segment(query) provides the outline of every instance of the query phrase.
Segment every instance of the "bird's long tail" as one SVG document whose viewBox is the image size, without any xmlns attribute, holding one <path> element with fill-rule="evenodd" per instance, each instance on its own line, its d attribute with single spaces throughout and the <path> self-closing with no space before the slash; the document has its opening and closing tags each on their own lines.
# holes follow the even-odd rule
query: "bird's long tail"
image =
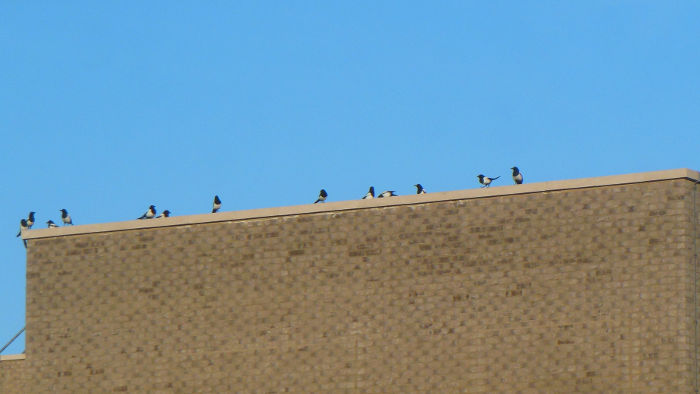
<svg viewBox="0 0 700 394">
<path fill-rule="evenodd" d="M 492 181 L 500 178 L 500 176 L 496 176 L 498 177 L 491 178 Z"/>
</svg>

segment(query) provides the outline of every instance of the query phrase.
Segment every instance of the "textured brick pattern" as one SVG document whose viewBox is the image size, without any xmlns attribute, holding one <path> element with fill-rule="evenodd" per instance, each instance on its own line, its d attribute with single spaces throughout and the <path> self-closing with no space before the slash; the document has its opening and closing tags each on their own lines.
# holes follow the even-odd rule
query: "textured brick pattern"
<svg viewBox="0 0 700 394">
<path fill-rule="evenodd" d="M 26 392 L 26 360 L 11 360 L 9 361 L 0 361 L 0 393 L 22 393 Z"/>
<path fill-rule="evenodd" d="M 700 264 L 700 184 L 696 184 L 693 199 L 695 203 L 695 209 L 691 215 L 691 220 L 695 220 L 692 232 L 695 236 L 695 242 L 692 247 L 694 255 L 691 260 L 694 258 L 694 263 L 690 277 L 695 279 L 695 297 L 692 301 L 695 305 L 695 316 L 692 316 L 692 308 L 690 311 L 688 319 L 692 321 L 695 317 L 700 316 L 700 272 L 700 268 L 695 264 Z M 691 355 L 693 359 L 694 369 L 696 373 L 695 376 L 694 387 L 700 387 L 700 371 L 698 368 L 698 359 L 700 351 L 700 331 L 695 326 L 695 335 L 696 339 L 694 353 Z M 691 292 L 690 297 L 694 294 Z"/>
<path fill-rule="evenodd" d="M 695 363 L 693 233 L 693 183 L 685 179 L 657 182 L 273 218 L 94 234 L 31 240 L 28 248 L 26 387 L 18 392 L 441 392 L 692 392 L 696 380 Z"/>
</svg>

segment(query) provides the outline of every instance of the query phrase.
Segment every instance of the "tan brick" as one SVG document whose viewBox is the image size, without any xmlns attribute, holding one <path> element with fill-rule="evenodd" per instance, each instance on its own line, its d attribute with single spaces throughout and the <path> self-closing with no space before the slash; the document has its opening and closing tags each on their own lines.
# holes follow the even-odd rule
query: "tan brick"
<svg viewBox="0 0 700 394">
<path fill-rule="evenodd" d="M 698 219 L 693 210 L 693 192 L 700 189 L 687 179 L 671 179 L 527 193 L 491 194 L 479 197 L 299 214 L 33 238 L 28 249 L 26 360 L 0 362 L 0 392 L 434 392 L 692 392 L 695 382 L 696 339 L 693 321 L 698 312 L 693 254 Z"/>
</svg>

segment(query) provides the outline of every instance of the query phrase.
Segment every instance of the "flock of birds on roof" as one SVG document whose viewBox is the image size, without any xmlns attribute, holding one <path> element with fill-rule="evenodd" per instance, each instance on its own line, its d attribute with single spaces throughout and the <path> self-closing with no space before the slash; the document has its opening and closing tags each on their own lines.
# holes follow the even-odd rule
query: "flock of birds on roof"
<svg viewBox="0 0 700 394">
<path fill-rule="evenodd" d="M 144 219 L 165 218 L 170 217 L 171 212 L 167 210 L 162 211 L 158 217 L 155 205 L 150 205 L 147 211 L 136 219 Z M 26 220 L 24 217 L 20 222 L 20 229 L 17 235 L 18 238 L 25 230 L 31 229 L 35 222 L 35 211 L 30 211 Z M 374 186 L 370 186 L 368 191 L 361 199 L 385 198 L 398 195 L 392 190 L 387 190 L 375 196 Z M 482 188 L 486 188 L 490 186 L 492 182 L 500 178 L 500 176 L 492 177 L 487 177 L 480 173 L 477 177 Z M 513 180 L 515 184 L 523 184 L 523 176 L 518 167 L 511 167 Z M 61 220 L 64 226 L 73 224 L 71 217 L 66 209 L 61 209 Z M 222 206 L 222 202 L 218 195 L 215 195 L 212 206 L 212 213 L 216 213 Z M 328 195 L 325 189 L 321 189 L 318 198 L 314 203 L 322 203 L 327 199 Z M 424 194 L 427 192 L 421 184 L 416 184 L 416 194 Z M 46 223 L 48 228 L 54 228 L 59 226 L 54 222 L 49 219 Z M 26 248 L 26 240 L 23 240 L 25 246 Z"/>
</svg>

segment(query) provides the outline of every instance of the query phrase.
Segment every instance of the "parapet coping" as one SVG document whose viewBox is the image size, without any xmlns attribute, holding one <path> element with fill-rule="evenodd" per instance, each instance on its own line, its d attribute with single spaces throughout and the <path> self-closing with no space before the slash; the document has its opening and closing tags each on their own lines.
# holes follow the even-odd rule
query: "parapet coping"
<svg viewBox="0 0 700 394">
<path fill-rule="evenodd" d="M 257 209 L 177 216 L 165 218 L 81 225 L 23 231 L 23 239 L 35 239 L 95 233 L 189 225 L 298 215 L 336 212 L 371 208 L 423 204 L 427 203 L 546 192 L 659 181 L 679 179 L 700 180 L 700 172 L 688 169 L 672 169 L 659 171 L 545 182 L 453 191 L 435 192 L 419 195 L 409 195 L 367 200 L 354 200 Z"/>
<path fill-rule="evenodd" d="M 14 354 L 10 355 L 0 355 L 0 362 L 2 361 L 6 361 L 25 360 L 26 358 L 26 354 Z"/>
</svg>

